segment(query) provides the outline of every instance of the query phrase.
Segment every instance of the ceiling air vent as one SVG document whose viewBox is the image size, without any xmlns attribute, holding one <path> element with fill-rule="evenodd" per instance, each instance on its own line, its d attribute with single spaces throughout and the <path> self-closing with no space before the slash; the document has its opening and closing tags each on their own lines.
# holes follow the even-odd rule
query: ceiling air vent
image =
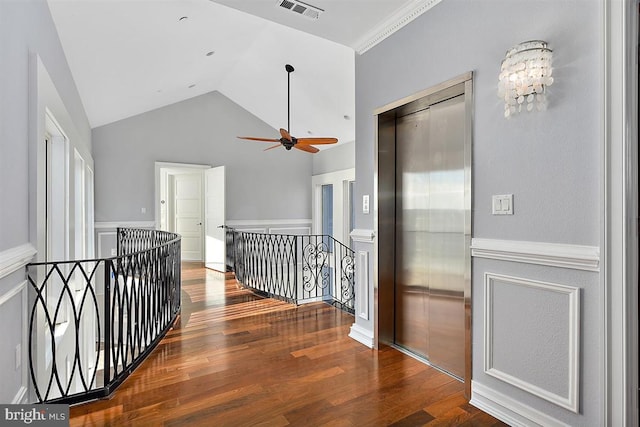
<svg viewBox="0 0 640 427">
<path fill-rule="evenodd" d="M 295 0 L 279 0 L 278 2 L 279 6 L 303 16 L 304 16 L 310 19 L 318 19 L 320 15 L 324 10 L 314 6 Z"/>
</svg>

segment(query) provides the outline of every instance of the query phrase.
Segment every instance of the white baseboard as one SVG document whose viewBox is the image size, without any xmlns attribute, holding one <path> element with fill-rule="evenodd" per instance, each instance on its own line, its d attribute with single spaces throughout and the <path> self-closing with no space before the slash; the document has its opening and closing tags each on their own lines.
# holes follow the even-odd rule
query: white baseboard
<svg viewBox="0 0 640 427">
<path fill-rule="evenodd" d="M 25 267 L 33 258 L 37 252 L 35 248 L 29 243 L 25 243 L 25 244 L 0 252 L 0 278 L 5 277 L 20 269 Z"/>
<path fill-rule="evenodd" d="M 349 337 L 353 339 L 370 348 L 374 348 L 374 338 L 372 332 L 354 323 L 351 327 Z"/>
<path fill-rule="evenodd" d="M 472 381 L 472 397 L 469 403 L 479 409 L 508 424 L 513 427 L 530 427 L 534 426 L 547 427 L 568 427 L 570 426 L 537 410 L 521 403 L 512 398 L 474 381 Z"/>
</svg>

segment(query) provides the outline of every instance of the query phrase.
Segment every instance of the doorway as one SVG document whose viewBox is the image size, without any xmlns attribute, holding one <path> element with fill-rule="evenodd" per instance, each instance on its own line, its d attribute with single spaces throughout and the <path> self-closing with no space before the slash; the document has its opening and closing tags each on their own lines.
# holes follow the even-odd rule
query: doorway
<svg viewBox="0 0 640 427">
<path fill-rule="evenodd" d="M 226 250 L 224 229 L 220 227 L 225 223 L 225 166 L 213 168 L 207 165 L 199 165 L 156 162 L 156 228 L 181 234 L 181 255 L 183 261 L 204 262 L 206 267 L 224 272 Z"/>
<path fill-rule="evenodd" d="M 472 74 L 468 73 L 448 82 L 377 110 L 377 205 L 376 209 L 377 261 L 376 341 L 389 344 L 464 381 L 470 390 L 471 357 L 470 304 L 471 176 L 471 116 Z"/>
<path fill-rule="evenodd" d="M 329 235 L 347 246 L 352 247 L 349 234 L 353 230 L 354 224 L 353 186 L 355 181 L 355 169 L 348 169 L 339 171 L 312 176 L 312 225 L 313 233 Z"/>
</svg>

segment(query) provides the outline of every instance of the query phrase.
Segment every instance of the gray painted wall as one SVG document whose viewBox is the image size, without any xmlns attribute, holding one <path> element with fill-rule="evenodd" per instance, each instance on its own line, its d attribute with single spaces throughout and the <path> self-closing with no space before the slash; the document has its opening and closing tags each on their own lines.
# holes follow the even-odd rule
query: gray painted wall
<svg viewBox="0 0 640 427">
<path fill-rule="evenodd" d="M 0 225 L 0 251 L 22 244 L 29 241 L 28 186 L 30 180 L 27 152 L 29 141 L 28 129 L 29 95 L 29 63 L 30 53 L 39 55 L 52 79 L 77 132 L 76 144 L 90 148 L 90 127 L 64 54 L 47 4 L 45 0 L 2 0 L 0 4 L 0 82 L 0 115 L 2 122 L 0 129 L 0 190 Z"/>
<path fill-rule="evenodd" d="M 350 169 L 355 167 L 355 142 L 349 142 L 347 143 L 340 143 L 338 146 L 323 150 L 315 154 L 313 158 L 313 175 L 316 175 L 333 172 L 341 170 Z"/>
<path fill-rule="evenodd" d="M 599 166 L 598 162 L 599 108 L 599 52 L 598 3 L 594 0 L 536 1 L 503 1 L 477 2 L 462 0 L 446 0 L 356 60 L 357 121 L 357 166 L 358 194 L 373 194 L 373 109 L 435 85 L 468 71 L 474 71 L 475 122 L 474 135 L 474 236 L 593 245 L 598 243 L 598 205 Z M 542 114 L 523 114 L 510 120 L 503 119 L 503 104 L 497 96 L 497 84 L 500 65 L 506 50 L 522 40 L 545 39 L 554 51 L 554 76 L 557 82 L 549 88 L 549 111 Z M 514 193 L 514 208 L 518 214 L 510 217 L 491 216 L 491 194 Z M 373 216 L 359 214 L 358 228 L 373 228 Z M 515 19 L 525 13 L 526 19 Z"/>
<path fill-rule="evenodd" d="M 278 137 L 278 132 L 218 92 L 211 92 L 191 99 L 93 129 L 96 200 L 96 221 L 154 221 L 154 161 L 226 166 L 227 220 L 272 219 L 307 219 L 311 217 L 311 201 L 309 192 L 312 170 L 312 155 L 298 150 L 285 151 L 282 147 L 264 152 L 269 143 L 240 140 L 236 136 Z M 146 214 L 141 214 L 141 208 L 146 208 Z"/>
<path fill-rule="evenodd" d="M 474 71 L 473 186 L 473 237 L 481 238 L 599 246 L 599 188 L 600 85 L 600 4 L 594 0 L 537 1 L 511 0 L 476 1 L 468 0 L 445 0 L 372 49 L 356 58 L 356 197 L 374 193 L 374 119 L 372 114 L 375 109 L 469 71 Z M 603 400 L 599 378 L 602 361 L 597 350 L 602 327 L 599 322 L 601 306 L 598 296 L 599 274 L 595 273 L 486 260 L 473 260 L 473 381 L 571 425 L 599 425 Z M 484 272 L 508 274 L 533 280 L 549 281 L 579 288 L 582 300 L 581 346 L 580 411 L 577 415 L 484 373 L 483 322 Z M 549 110 L 542 113 L 522 114 L 506 121 L 503 116 L 503 103 L 497 96 L 498 73 L 505 51 L 517 43 L 533 39 L 546 40 L 554 51 L 554 85 L 549 88 Z M 491 194 L 514 194 L 514 216 L 491 216 Z M 538 379 L 547 389 L 559 389 L 547 372 L 534 372 L 535 367 L 513 361 L 508 369 L 520 369 L 521 377 Z M 536 318 L 526 318 L 521 326 L 537 339 L 548 336 L 549 331 L 536 323 Z M 567 353 L 568 342 L 565 336 L 547 347 L 548 355 Z M 371 230 L 374 226 L 374 216 L 357 213 L 356 228 Z M 509 356 L 514 341 L 504 340 L 494 343 L 497 354 Z M 373 332 L 373 320 L 357 319 L 358 325 Z M 372 251 L 372 245 L 358 243 L 355 250 Z M 373 296 L 373 268 L 370 272 L 370 295 Z M 526 304 L 526 300 L 509 301 L 514 304 Z"/>
<path fill-rule="evenodd" d="M 70 139 L 71 157 L 75 147 L 91 165 L 91 133 L 88 121 L 45 0 L 2 0 L 0 4 L 0 89 L 0 201 L 0 254 L 29 243 L 37 247 L 34 219 L 36 215 L 35 192 L 35 147 L 39 140 L 36 120 L 29 115 L 37 111 L 37 107 L 49 108 L 68 134 Z M 14 350 L 26 332 L 27 324 L 22 322 L 21 316 L 25 315 L 20 293 L 0 304 L 0 319 L 6 332 L 0 350 L 0 402 L 9 403 L 16 397 L 22 385 L 21 370 L 27 367 L 27 349 L 22 347 L 22 367 L 15 370 Z M 0 278 L 0 299 L 19 286 L 26 278 L 22 268 Z M 39 57 L 46 71 L 36 72 L 36 57 Z M 70 212 L 70 223 L 74 219 Z"/>
</svg>

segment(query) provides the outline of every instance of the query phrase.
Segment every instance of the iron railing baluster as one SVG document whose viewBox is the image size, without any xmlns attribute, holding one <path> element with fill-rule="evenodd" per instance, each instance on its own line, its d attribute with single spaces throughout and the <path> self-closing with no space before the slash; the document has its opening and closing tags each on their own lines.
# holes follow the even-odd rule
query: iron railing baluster
<svg viewBox="0 0 640 427">
<path fill-rule="evenodd" d="M 225 241 L 233 247 L 227 246 L 227 251 L 232 252 L 232 256 L 227 258 L 227 265 L 232 267 L 238 283 L 259 294 L 284 300 L 296 304 L 318 301 L 324 301 L 352 314 L 354 313 L 355 292 L 354 287 L 354 251 L 329 235 L 290 235 L 241 232 L 225 226 L 227 236 Z"/>
<path fill-rule="evenodd" d="M 30 398 L 36 403 L 75 403 L 107 396 L 143 361 L 173 324 L 180 311 L 180 238 L 177 234 L 154 230 L 117 228 L 116 257 L 102 259 L 33 263 L 26 265 L 27 281 L 31 292 L 30 303 L 28 362 L 32 393 Z M 104 291 L 103 302 L 98 299 L 101 278 Z M 104 270 L 102 275 L 97 274 L 101 266 Z"/>
</svg>

